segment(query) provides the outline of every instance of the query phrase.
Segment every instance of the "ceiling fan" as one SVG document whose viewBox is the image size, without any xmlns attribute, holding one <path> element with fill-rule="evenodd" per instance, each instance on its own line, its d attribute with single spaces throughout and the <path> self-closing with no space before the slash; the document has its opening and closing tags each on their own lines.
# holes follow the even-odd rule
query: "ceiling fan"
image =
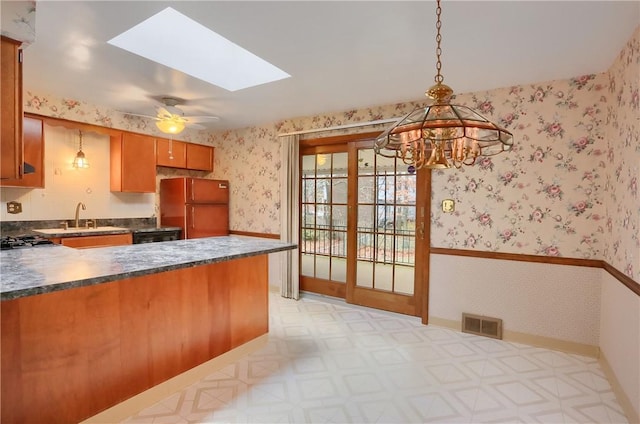
<svg viewBox="0 0 640 424">
<path fill-rule="evenodd" d="M 157 128 L 164 133 L 171 134 L 177 134 L 183 131 L 186 126 L 196 129 L 202 129 L 206 128 L 198 123 L 217 121 L 221 118 L 212 115 L 198 116 L 185 116 L 184 112 L 176 106 L 184 102 L 174 97 L 162 97 L 161 100 L 163 104 L 157 107 L 157 112 L 156 116 L 126 112 L 127 115 L 144 117 L 155 120 Z"/>
</svg>

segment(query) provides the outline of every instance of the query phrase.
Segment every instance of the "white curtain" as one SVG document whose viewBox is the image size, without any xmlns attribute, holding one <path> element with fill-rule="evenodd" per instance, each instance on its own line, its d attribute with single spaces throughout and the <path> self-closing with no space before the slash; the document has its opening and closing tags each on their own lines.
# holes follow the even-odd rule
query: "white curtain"
<svg viewBox="0 0 640 424">
<path fill-rule="evenodd" d="M 299 181 L 300 177 L 299 160 L 299 136 L 295 135 L 281 136 L 281 154 L 280 187 L 281 222 L 280 237 L 282 241 L 299 244 Z M 281 283 L 281 295 L 286 298 L 299 299 L 299 253 L 297 249 L 282 252 L 280 257 Z"/>
</svg>

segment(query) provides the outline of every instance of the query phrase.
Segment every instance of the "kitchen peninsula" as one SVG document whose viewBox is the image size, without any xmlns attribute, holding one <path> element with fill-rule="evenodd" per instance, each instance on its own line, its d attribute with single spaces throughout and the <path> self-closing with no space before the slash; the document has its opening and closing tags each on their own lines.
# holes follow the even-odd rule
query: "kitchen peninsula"
<svg viewBox="0 0 640 424">
<path fill-rule="evenodd" d="M 239 346 L 268 332 L 268 253 L 294 249 L 295 245 L 272 240 L 229 236 L 79 250 L 57 245 L 0 252 L 1 292 L 2 422 L 78 422 L 162 382 Z"/>
</svg>

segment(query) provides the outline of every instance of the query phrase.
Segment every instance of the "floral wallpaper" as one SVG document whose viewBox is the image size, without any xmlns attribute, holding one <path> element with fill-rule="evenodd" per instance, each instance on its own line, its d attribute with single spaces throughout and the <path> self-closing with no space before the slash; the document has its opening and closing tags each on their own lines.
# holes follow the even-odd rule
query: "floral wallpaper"
<svg viewBox="0 0 640 424">
<path fill-rule="evenodd" d="M 479 160 L 473 167 L 433 171 L 432 184 L 431 245 L 438 247 L 577 258 L 603 259 L 636 281 L 640 281 L 640 261 L 638 180 L 640 176 L 639 104 L 640 26 L 606 73 L 458 95 L 453 102 L 472 107 L 514 132 L 514 148 L 509 152 Z M 213 178 L 229 179 L 231 188 L 231 230 L 277 234 L 280 228 L 279 175 L 281 164 L 278 134 L 395 117 L 408 113 L 421 103 L 409 102 L 284 120 L 268 125 L 208 134 L 184 131 L 183 140 L 211 144 L 216 148 Z M 158 134 L 154 126 L 142 119 L 125 117 L 114 111 L 74 100 L 34 94 L 27 90 L 25 111 L 140 132 Z M 453 199 L 456 204 L 455 213 L 443 213 L 440 206 L 443 199 Z M 386 127 L 382 125 L 341 132 L 361 132 Z M 177 175 L 182 171 L 163 170 L 161 176 Z M 336 135 L 334 131 L 310 136 Z"/>
<path fill-rule="evenodd" d="M 605 239 L 603 245 L 602 258 L 621 272 L 633 278 L 636 282 L 640 282 L 640 197 L 638 187 L 640 180 L 640 27 L 638 27 L 633 36 L 619 54 L 608 73 L 606 101 L 602 108 L 605 113 L 606 129 L 606 143 L 602 160 L 606 164 L 602 182 L 605 219 L 604 223 Z"/>
</svg>

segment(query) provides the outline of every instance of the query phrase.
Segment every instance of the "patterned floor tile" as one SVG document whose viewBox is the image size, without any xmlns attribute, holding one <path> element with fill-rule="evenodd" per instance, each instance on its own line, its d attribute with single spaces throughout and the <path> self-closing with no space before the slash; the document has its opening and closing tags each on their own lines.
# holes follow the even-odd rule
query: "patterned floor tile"
<svg viewBox="0 0 640 424">
<path fill-rule="evenodd" d="M 259 350 L 128 418 L 127 423 L 445 423 L 625 423 L 626 419 L 596 359 L 481 337 L 432 326 L 423 326 L 417 318 L 348 305 L 335 300 L 309 295 L 296 302 L 272 293 L 270 297 L 270 330 L 268 343 Z"/>
</svg>

